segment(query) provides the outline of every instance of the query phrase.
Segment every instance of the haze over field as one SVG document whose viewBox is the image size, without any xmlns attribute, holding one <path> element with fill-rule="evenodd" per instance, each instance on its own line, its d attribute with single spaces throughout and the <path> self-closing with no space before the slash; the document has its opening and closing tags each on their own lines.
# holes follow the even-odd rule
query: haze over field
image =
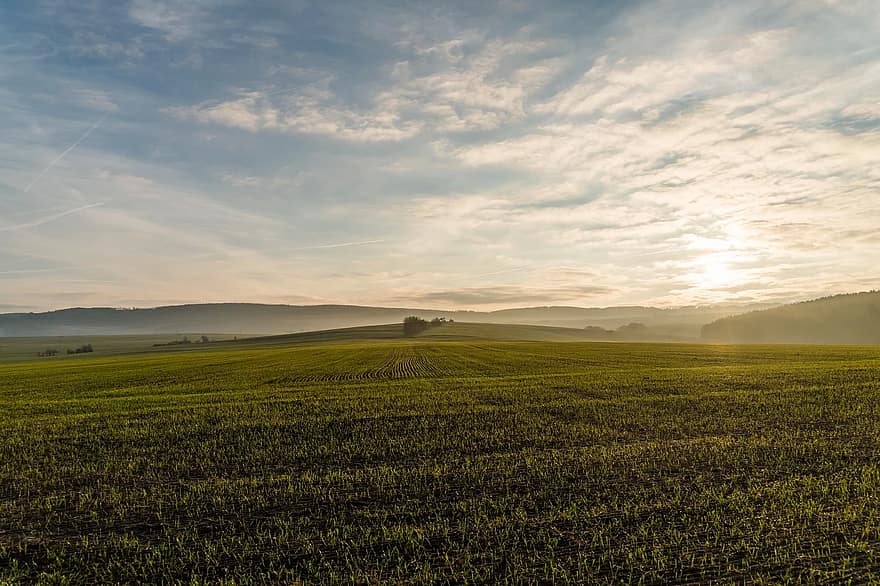
<svg viewBox="0 0 880 586">
<path fill-rule="evenodd" d="M 724 318 L 702 327 L 702 335 L 705 339 L 724 342 L 822 344 L 880 344 L 880 291 L 842 295 Z"/>
<path fill-rule="evenodd" d="M 0 6 L 0 312 L 37 311 L 74 306 L 139 306 L 228 301 L 488 310 L 539 305 L 607 306 L 616 305 L 676 306 L 786 302 L 880 287 L 873 265 L 880 256 L 880 51 L 880 10 L 869 0 L 575 2 L 515 0 L 428 3 L 205 0 L 11 0 Z"/>
<path fill-rule="evenodd" d="M 92 334 L 137 334 L 152 333 L 209 332 L 260 334 L 276 334 L 396 323 L 413 314 L 427 318 L 444 317 L 459 321 L 504 324 L 528 324 L 581 329 L 588 325 L 613 330 L 634 322 L 649 327 L 653 336 L 680 336 L 697 337 L 703 325 L 716 319 L 743 312 L 750 308 L 733 306 L 662 309 L 646 307 L 580 308 L 574 307 L 543 307 L 502 310 L 491 312 L 453 311 L 425 308 L 390 308 L 347 306 L 303 306 L 240 304 L 202 304 L 144 309 L 78 308 L 45 313 L 0 314 L 0 336 L 46 336 Z"/>
</svg>

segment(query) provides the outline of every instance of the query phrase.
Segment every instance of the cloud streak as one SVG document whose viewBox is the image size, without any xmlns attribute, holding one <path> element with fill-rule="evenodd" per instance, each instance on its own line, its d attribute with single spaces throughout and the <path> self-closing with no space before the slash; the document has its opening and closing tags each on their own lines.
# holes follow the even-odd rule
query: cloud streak
<svg viewBox="0 0 880 586">
<path fill-rule="evenodd" d="M 43 217 L 27 222 L 14 225 L 4 226 L 0 226 L 0 233 L 27 229 L 44 225 L 62 218 L 104 205 L 108 202 L 97 202 L 70 209 Z"/>
<path fill-rule="evenodd" d="M 320 250 L 342 248 L 370 245 L 384 243 L 385 240 L 378 239 L 380 240 L 370 240 L 350 242 L 346 242 L 329 244 L 300 247 L 290 249 L 295 251 Z"/>
<path fill-rule="evenodd" d="M 469 307 L 529 304 L 549 304 L 566 303 L 576 299 L 580 301 L 612 293 L 610 289 L 600 286 L 558 287 L 544 288 L 540 287 L 497 286 L 493 287 L 471 287 L 458 289 L 413 293 L 402 296 L 398 299 L 413 302 L 431 304 L 437 303 L 455 307 Z"/>
<path fill-rule="evenodd" d="M 73 143 L 64 150 L 38 173 L 27 185 L 23 190 L 25 193 L 29 193 L 33 187 L 43 176 L 87 139 L 90 134 L 102 125 L 108 115 L 105 114 L 95 123 L 91 126 Z"/>
<path fill-rule="evenodd" d="M 4 270 L 0 270 L 0 275 L 24 275 L 38 273 L 48 273 L 61 271 L 66 270 L 70 270 L 63 268 L 45 268 L 41 269 L 20 269 Z"/>
</svg>

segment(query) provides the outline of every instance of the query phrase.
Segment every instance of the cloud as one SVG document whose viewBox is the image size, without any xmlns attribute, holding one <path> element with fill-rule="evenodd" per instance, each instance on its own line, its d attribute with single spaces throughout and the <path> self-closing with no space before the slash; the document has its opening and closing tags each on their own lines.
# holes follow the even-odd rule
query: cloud
<svg viewBox="0 0 880 586">
<path fill-rule="evenodd" d="M 100 90 L 92 89 L 77 89 L 73 91 L 73 97 L 77 103 L 87 108 L 98 111 L 110 113 L 118 111 L 119 107 L 108 93 Z"/>
<path fill-rule="evenodd" d="M 189 120 L 235 128 L 255 133 L 265 131 L 322 135 L 348 141 L 363 142 L 398 141 L 415 136 L 420 128 L 419 124 L 402 122 L 395 113 L 393 105 L 387 102 L 378 103 L 375 111 L 367 115 L 331 103 L 331 93 L 314 85 L 296 96 L 282 96 L 273 92 L 243 92 L 241 97 L 224 102 L 204 104 L 191 107 L 169 107 L 164 111 L 178 119 Z"/>
<path fill-rule="evenodd" d="M 590 299 L 600 295 L 606 295 L 612 292 L 609 288 L 598 286 L 566 287 L 543 289 L 538 287 L 495 286 L 491 287 L 478 287 L 416 293 L 400 296 L 397 300 L 429 304 L 443 304 L 453 307 L 467 307 L 491 305 L 531 304 L 529 303 L 550 304 L 572 302 L 589 303 Z"/>
<path fill-rule="evenodd" d="M 23 223 L 4 226 L 0 226 L 0 232 L 8 232 L 26 229 L 41 226 L 65 217 L 98 207 L 106 204 L 108 202 L 96 202 L 49 215 L 45 216 Z"/>
<path fill-rule="evenodd" d="M 343 248 L 376 244 L 385 242 L 385 240 L 369 240 L 363 241 L 347 242 L 328 244 L 299 247 L 290 250 L 319 250 L 328 249 Z"/>
<path fill-rule="evenodd" d="M 168 41 L 179 42 L 191 36 L 196 25 L 196 20 L 200 13 L 200 2 L 196 1 L 186 3 L 172 2 L 161 0 L 132 0 L 129 9 L 129 17 L 136 23 L 143 27 L 160 31 Z"/>
<path fill-rule="evenodd" d="M 365 142 L 407 140 L 424 133 L 435 134 L 466 131 L 490 130 L 524 118 L 526 103 L 531 93 L 540 89 L 559 72 L 561 61 L 557 58 L 530 58 L 546 48 L 547 42 L 489 41 L 471 56 L 457 51 L 466 41 L 454 40 L 432 46 L 406 45 L 406 58 L 396 62 L 387 73 L 387 87 L 362 89 L 371 96 L 369 108 L 345 105 L 331 89 L 341 82 L 332 73 L 325 73 L 322 78 L 291 89 L 257 91 L 239 90 L 239 96 L 229 100 L 165 109 L 167 113 L 177 118 L 241 129 L 251 132 L 271 131 L 320 135 L 343 140 Z"/>
<path fill-rule="evenodd" d="M 85 141 L 92 132 L 98 128 L 106 120 L 106 114 L 86 130 L 76 141 L 71 144 L 38 173 L 24 189 L 25 193 L 29 192 L 33 187 L 42 177 L 65 157 Z"/>
<path fill-rule="evenodd" d="M 36 269 L 20 269 L 4 270 L 0 270 L 0 275 L 26 275 L 38 273 L 48 273 L 66 270 L 70 270 L 66 268 L 38 268 Z"/>
<path fill-rule="evenodd" d="M 611 116 L 634 112 L 649 120 L 658 118 L 676 101 L 727 89 L 728 91 L 748 82 L 749 72 L 773 59 L 784 48 L 790 37 L 788 30 L 769 30 L 750 34 L 742 38 L 729 38 L 715 47 L 705 48 L 698 42 L 688 42 L 681 50 L 681 54 L 672 59 L 656 58 L 634 63 L 626 58 L 613 59 L 606 55 L 599 58 L 579 81 L 540 106 L 539 110 L 566 116 L 587 116 L 598 112 L 605 116 Z"/>
<path fill-rule="evenodd" d="M 13 271 L 70 265 L 69 272 L 16 273 L 0 295 L 0 303 L 54 303 L 81 295 L 82 303 L 283 298 L 379 304 L 433 294 L 443 304 L 654 303 L 668 305 L 741 300 L 802 298 L 803 294 L 870 286 L 873 258 L 880 254 L 878 190 L 880 186 L 880 53 L 874 47 L 880 19 L 871 1 L 826 1 L 703 3 L 693 1 L 465 3 L 415 7 L 399 3 L 246 3 L 240 0 L 133 0 L 124 4 L 98 1 L 26 3 L 0 29 L 10 47 L 0 61 L 0 233 L 3 266 Z M 114 115 L 99 141 L 57 152 L 83 130 L 88 112 Z M 97 268 L 81 260 L 98 256 L 105 262 Z M 17 187 L 38 181 L 27 194 Z M 47 289 L 72 297 L 48 297 Z"/>
<path fill-rule="evenodd" d="M 125 39 L 116 39 L 104 33 L 92 30 L 77 30 L 73 34 L 69 44 L 69 49 L 72 54 L 79 57 L 95 57 L 105 59 L 121 59 L 127 62 L 143 59 L 147 51 L 144 40 L 136 36 Z"/>
</svg>

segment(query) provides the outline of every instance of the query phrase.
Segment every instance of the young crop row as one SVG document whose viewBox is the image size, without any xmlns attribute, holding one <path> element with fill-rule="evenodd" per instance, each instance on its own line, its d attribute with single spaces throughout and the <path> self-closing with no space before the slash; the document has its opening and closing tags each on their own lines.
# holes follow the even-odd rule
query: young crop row
<svg viewBox="0 0 880 586">
<path fill-rule="evenodd" d="M 672 583 L 866 583 L 880 578 L 880 349 L 740 348 L 556 343 L 429 343 L 418 341 L 195 353 L 0 367 L 0 583 L 226 582 L 243 583 L 336 582 L 377 583 L 465 582 Z"/>
</svg>

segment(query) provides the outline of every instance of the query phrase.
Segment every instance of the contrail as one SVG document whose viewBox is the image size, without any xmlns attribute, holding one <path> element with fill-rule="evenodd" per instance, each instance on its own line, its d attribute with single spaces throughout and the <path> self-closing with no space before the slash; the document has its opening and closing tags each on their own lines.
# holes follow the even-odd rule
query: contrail
<svg viewBox="0 0 880 586">
<path fill-rule="evenodd" d="M 301 90 L 302 88 L 298 86 L 294 87 L 290 87 L 281 89 L 277 89 L 272 91 L 266 92 L 262 94 L 262 97 L 267 97 L 280 94 L 293 92 L 294 91 Z"/>
<path fill-rule="evenodd" d="M 308 250 L 327 249 L 357 246 L 381 243 L 385 242 L 385 240 L 370 240 L 366 241 L 350 242 L 332 244 L 303 247 L 291 249 L 294 250 Z"/>
<path fill-rule="evenodd" d="M 71 269 L 59 268 L 45 268 L 43 269 L 20 269 L 4 270 L 0 270 L 0 275 L 8 275 L 25 274 L 40 273 L 55 272 L 65 270 L 69 270 Z"/>
<path fill-rule="evenodd" d="M 21 49 L 27 51 L 28 47 L 20 43 L 13 43 L 0 46 L 0 53 L 4 54 L 0 56 L 8 63 L 16 63 L 37 60 L 56 55 L 59 51 L 55 49 L 48 53 L 44 53 L 36 55 L 25 54 L 20 51 L 16 55 L 14 51 L 17 49 Z"/>
<path fill-rule="evenodd" d="M 106 202 L 97 202 L 64 211 L 48 216 L 26 223 L 8 226 L 4 226 L 0 227 L 0 232 L 5 232 L 34 227 L 42 225 L 63 217 L 92 208 L 104 205 Z"/>
<path fill-rule="evenodd" d="M 34 185 L 52 168 L 64 158 L 68 154 L 83 142 L 88 136 L 104 122 L 108 114 L 104 114 L 97 122 L 88 129 L 72 144 L 61 153 L 52 161 L 25 187 L 24 192 L 29 192 Z"/>
<path fill-rule="evenodd" d="M 461 276 L 465 277 L 474 278 L 480 277 L 491 276 L 510 273 L 517 272 L 524 270 L 528 270 L 530 268 L 527 266 L 519 266 L 501 270 L 473 275 L 467 274 Z"/>
</svg>

